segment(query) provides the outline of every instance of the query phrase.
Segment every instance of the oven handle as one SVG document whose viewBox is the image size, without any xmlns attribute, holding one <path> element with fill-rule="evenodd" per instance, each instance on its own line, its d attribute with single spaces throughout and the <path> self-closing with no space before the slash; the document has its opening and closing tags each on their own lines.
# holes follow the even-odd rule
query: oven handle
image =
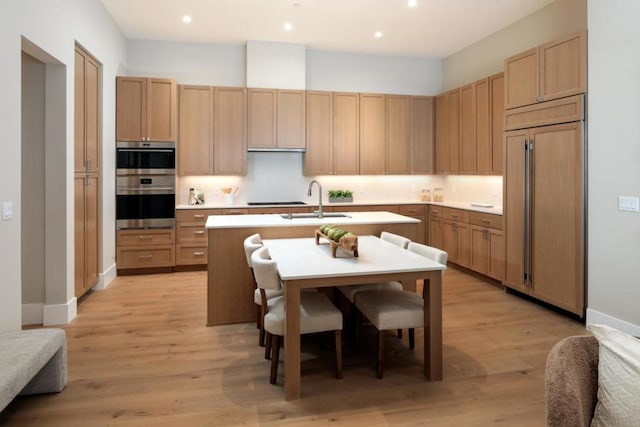
<svg viewBox="0 0 640 427">
<path fill-rule="evenodd" d="M 153 188 L 147 188 L 125 189 L 117 189 L 117 195 L 140 194 L 148 193 L 157 194 L 175 194 L 175 189 L 171 187 L 157 187 Z"/>
<path fill-rule="evenodd" d="M 168 149 L 163 149 L 149 148 L 145 149 L 127 148 L 117 148 L 117 151 L 137 152 L 141 152 L 146 153 L 153 152 L 172 153 L 176 150 Z"/>
</svg>

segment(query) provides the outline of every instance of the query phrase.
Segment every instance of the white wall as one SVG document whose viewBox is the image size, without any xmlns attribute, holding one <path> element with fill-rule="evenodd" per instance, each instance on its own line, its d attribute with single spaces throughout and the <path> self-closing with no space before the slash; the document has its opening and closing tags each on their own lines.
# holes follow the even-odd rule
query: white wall
<svg viewBox="0 0 640 427">
<path fill-rule="evenodd" d="M 565 35 L 586 29 L 587 13 L 586 0 L 556 0 L 556 1 L 498 32 L 444 59 L 443 64 L 443 90 L 448 90 L 503 71 L 505 58 Z"/>
<path fill-rule="evenodd" d="M 636 20 L 640 15 L 640 2 L 632 0 L 588 0 L 588 63 L 589 75 L 588 166 L 589 176 L 588 223 L 589 243 L 588 254 L 589 308 L 587 314 L 587 323 L 606 323 L 640 337 L 640 262 L 640 214 L 617 211 L 617 196 L 622 195 L 640 197 L 640 59 L 640 29 Z"/>
<path fill-rule="evenodd" d="M 77 40 L 103 64 L 102 166 L 103 174 L 103 254 L 102 265 L 103 271 L 111 267 L 115 257 L 114 226 L 115 162 L 114 148 L 115 130 L 115 77 L 125 58 L 125 42 L 121 33 L 98 0 L 67 0 L 63 2 L 52 2 L 48 0 L 5 0 L 0 5 L 0 15 L 4 17 L 0 32 L 0 78 L 4 83 L 3 95 L 0 99 L 0 133 L 3 137 L 3 152 L 0 158 L 0 201 L 13 201 L 14 219 L 0 222 L 0 269 L 2 276 L 0 283 L 0 330 L 19 330 L 21 322 L 21 209 L 21 85 L 21 35 L 26 38 L 65 65 L 65 76 L 66 109 L 60 112 L 66 131 L 66 150 L 63 154 L 66 171 L 66 189 L 63 200 L 66 210 L 62 218 L 54 218 L 65 223 L 66 240 L 56 251 L 63 253 L 64 264 L 58 267 L 65 271 L 66 281 L 52 285 L 64 298 L 63 305 L 74 301 L 73 246 L 73 99 L 74 44 Z"/>
<path fill-rule="evenodd" d="M 246 45 L 246 87 L 304 90 L 306 82 L 306 50 L 304 45 L 291 43 L 283 43 L 249 40 Z"/>
</svg>

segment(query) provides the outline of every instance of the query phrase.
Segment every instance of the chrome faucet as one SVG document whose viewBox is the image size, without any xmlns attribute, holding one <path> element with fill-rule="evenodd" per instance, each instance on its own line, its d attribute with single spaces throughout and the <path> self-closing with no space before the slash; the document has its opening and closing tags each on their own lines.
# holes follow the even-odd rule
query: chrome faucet
<svg viewBox="0 0 640 427">
<path fill-rule="evenodd" d="M 310 197 L 312 194 L 312 187 L 314 183 L 317 184 L 319 193 L 318 205 L 318 209 L 317 214 L 318 214 L 318 218 L 323 218 L 322 196 L 322 188 L 320 184 L 317 180 L 312 180 L 309 185 L 307 192 L 307 196 Z"/>
</svg>

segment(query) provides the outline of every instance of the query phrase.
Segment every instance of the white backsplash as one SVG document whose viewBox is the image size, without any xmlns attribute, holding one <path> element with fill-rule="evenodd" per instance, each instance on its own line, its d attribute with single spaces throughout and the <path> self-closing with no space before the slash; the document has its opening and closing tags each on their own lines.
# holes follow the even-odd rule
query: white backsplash
<svg viewBox="0 0 640 427">
<path fill-rule="evenodd" d="M 302 174 L 302 153 L 294 152 L 248 152 L 247 176 L 200 176 L 178 177 L 178 204 L 188 204 L 189 188 L 197 188 L 203 190 L 206 204 L 224 204 L 224 197 L 220 187 L 239 187 L 234 199 L 235 203 L 244 203 L 250 201 L 304 201 L 310 203 L 317 203 L 317 189 L 314 185 L 312 196 L 307 196 L 308 184 L 314 179 L 319 181 L 323 189 L 323 200 L 327 202 L 327 191 L 331 189 L 345 189 L 354 191 L 354 202 L 419 201 L 421 189 L 444 188 L 445 200 L 490 203 L 498 206 L 502 206 L 502 178 L 490 176 L 439 176 L 435 175 L 367 176 L 325 176 L 307 177 Z"/>
</svg>

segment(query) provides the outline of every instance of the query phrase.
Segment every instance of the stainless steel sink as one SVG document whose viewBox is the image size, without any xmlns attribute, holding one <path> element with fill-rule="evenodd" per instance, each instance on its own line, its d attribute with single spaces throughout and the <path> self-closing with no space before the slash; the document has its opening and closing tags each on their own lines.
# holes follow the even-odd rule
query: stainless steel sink
<svg viewBox="0 0 640 427">
<path fill-rule="evenodd" d="M 285 219 L 298 219 L 315 218 L 319 218 L 319 213 L 289 213 L 287 214 L 281 214 L 281 217 Z M 340 213 L 323 213 L 323 218 L 350 218 L 350 216 L 346 214 Z"/>
</svg>

